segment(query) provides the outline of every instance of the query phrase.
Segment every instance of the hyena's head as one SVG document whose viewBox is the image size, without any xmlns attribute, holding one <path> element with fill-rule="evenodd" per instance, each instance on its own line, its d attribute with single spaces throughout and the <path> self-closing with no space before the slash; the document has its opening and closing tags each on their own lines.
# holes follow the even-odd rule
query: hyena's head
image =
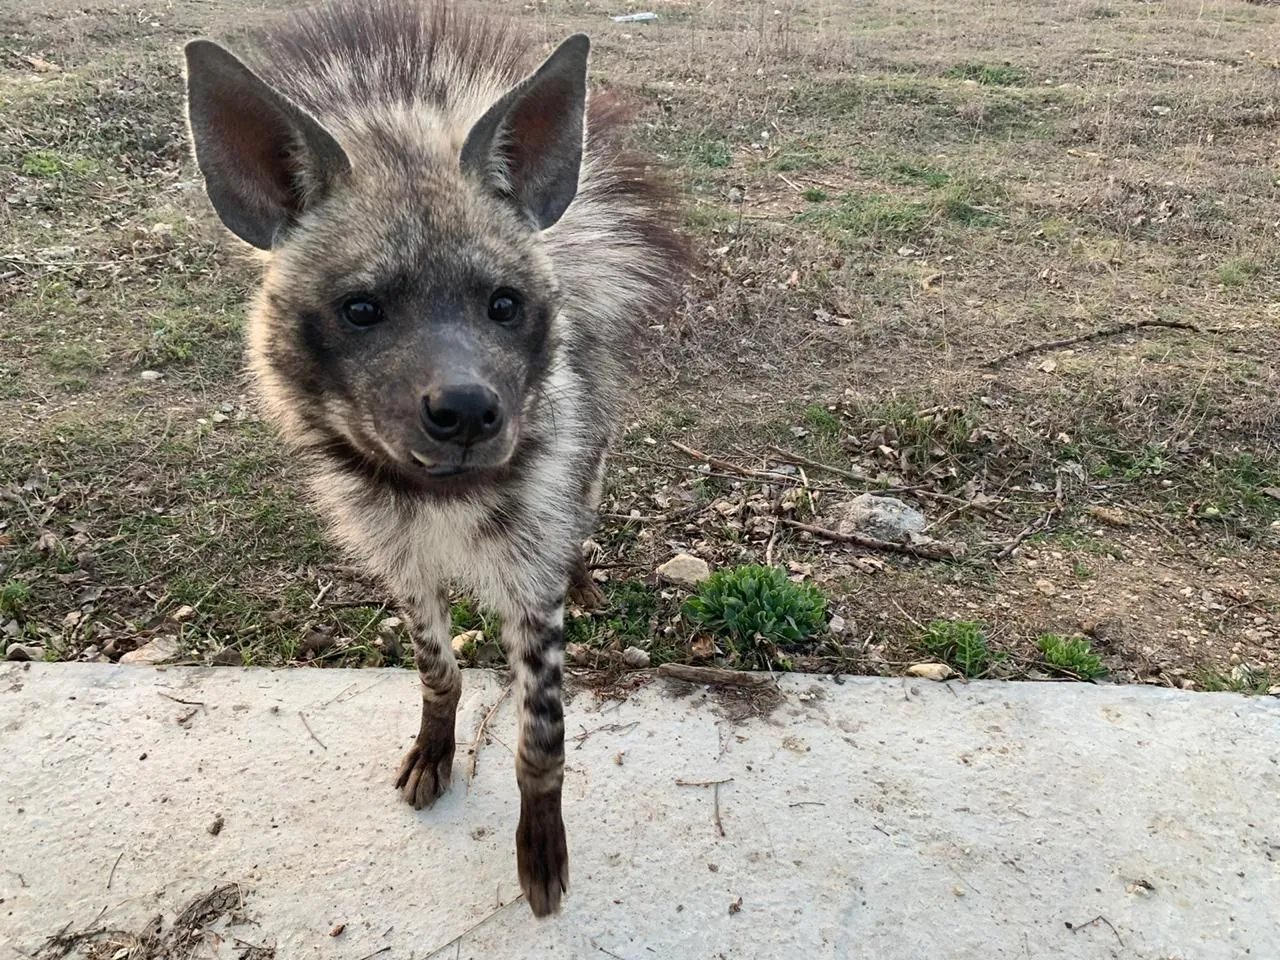
<svg viewBox="0 0 1280 960">
<path fill-rule="evenodd" d="M 488 473 L 508 465 L 519 445 L 522 421 L 547 383 L 551 320 L 557 308 L 558 287 L 538 234 L 558 221 L 576 195 L 583 150 L 587 39 L 579 34 L 565 41 L 536 72 L 495 101 L 467 131 L 394 103 L 334 110 L 329 129 L 215 43 L 195 40 L 186 47 L 189 119 L 195 152 L 212 205 L 227 229 L 267 254 L 268 269 L 250 329 L 250 357 L 274 414 L 292 439 L 325 450 L 364 471 L 428 489 L 456 484 L 458 474 Z"/>
</svg>

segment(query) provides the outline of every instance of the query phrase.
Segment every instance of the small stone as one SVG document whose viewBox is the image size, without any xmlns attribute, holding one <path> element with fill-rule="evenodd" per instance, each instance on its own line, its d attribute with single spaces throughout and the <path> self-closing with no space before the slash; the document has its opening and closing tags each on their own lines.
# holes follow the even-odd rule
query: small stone
<svg viewBox="0 0 1280 960">
<path fill-rule="evenodd" d="M 156 381 L 162 378 L 162 374 L 160 372 L 153 370 L 143 370 L 140 375 L 140 378 L 145 381 Z"/>
<path fill-rule="evenodd" d="M 5 659 L 12 662 L 22 662 L 43 661 L 45 654 L 44 647 L 37 644 L 14 644 L 7 647 Z"/>
<path fill-rule="evenodd" d="M 500 663 L 503 659 L 502 651 L 498 644 L 493 641 L 487 641 L 476 647 L 475 656 L 476 663 L 480 665 L 488 665 Z"/>
<path fill-rule="evenodd" d="M 186 621 L 195 615 L 196 611 L 194 607 L 189 605 L 182 605 L 172 615 L 172 619 L 178 622 Z"/>
<path fill-rule="evenodd" d="M 51 260 L 68 260 L 74 258 L 77 252 L 77 248 L 73 246 L 56 246 L 42 250 L 41 255 L 44 259 Z"/>
<path fill-rule="evenodd" d="M 454 654 L 461 654 L 467 645 L 472 645 L 473 648 L 479 648 L 484 642 L 485 638 L 483 632 L 479 630 L 470 630 L 453 637 L 451 644 Z"/>
<path fill-rule="evenodd" d="M 841 635 L 846 631 L 847 625 L 846 619 L 838 615 L 833 615 L 829 621 L 828 626 L 830 633 L 834 635 Z"/>
<path fill-rule="evenodd" d="M 208 833 L 212 836 L 217 836 L 221 833 L 225 823 L 224 817 L 218 813 L 212 823 L 207 828 Z"/>
<path fill-rule="evenodd" d="M 671 583 L 691 586 L 706 580 L 710 575 L 709 566 L 705 560 L 687 553 L 681 553 L 657 568 L 656 574 Z"/>
<path fill-rule="evenodd" d="M 1054 596 L 1057 592 L 1057 587 L 1051 581 L 1042 578 L 1035 581 L 1035 588 L 1041 593 L 1047 596 Z"/>
<path fill-rule="evenodd" d="M 160 636 L 152 640 L 143 646 L 122 656 L 119 662 L 126 664 L 141 665 L 156 665 L 172 659 L 180 653 L 180 646 L 176 638 L 167 636 Z"/>
<path fill-rule="evenodd" d="M 211 659 L 211 664 L 219 666 L 243 666 L 244 662 L 243 655 L 239 649 L 231 646 L 227 646 L 215 653 Z"/>
<path fill-rule="evenodd" d="M 395 632 L 402 628 L 403 622 L 402 618 L 395 616 L 385 618 L 379 622 L 378 627 L 379 632 L 384 633 Z"/>
<path fill-rule="evenodd" d="M 911 665 L 907 670 L 908 675 L 936 681 L 944 681 L 955 675 L 955 671 L 947 664 L 934 662 Z"/>
<path fill-rule="evenodd" d="M 649 667 L 650 663 L 650 655 L 645 651 L 637 647 L 631 646 L 625 649 L 622 654 L 622 660 L 627 667 L 634 669 L 643 669 Z"/>
<path fill-rule="evenodd" d="M 571 664 L 580 665 L 585 665 L 589 663 L 590 655 L 588 648 L 584 645 L 580 643 L 568 643 L 565 648 L 565 654 L 566 658 Z"/>
<path fill-rule="evenodd" d="M 1268 694 L 1272 696 L 1280 697 L 1280 684 L 1276 684 L 1278 685 L 1273 685 L 1268 688 Z"/>
<path fill-rule="evenodd" d="M 221 423 L 225 422 L 229 419 L 227 415 L 221 412 L 214 412 L 210 419 L 215 423 Z"/>
<path fill-rule="evenodd" d="M 233 403 L 229 402 L 223 402 L 219 408 L 219 412 L 226 414 L 230 414 L 234 412 L 235 407 Z"/>
<path fill-rule="evenodd" d="M 1110 507 L 1093 505 L 1086 508 L 1086 514 L 1099 520 L 1108 525 L 1118 527 L 1131 527 L 1131 520 L 1123 511 Z"/>
<path fill-rule="evenodd" d="M 909 540 L 913 534 L 922 534 L 928 523 L 924 515 L 899 499 L 863 494 L 842 505 L 838 529 L 842 534 L 863 533 L 879 539 L 897 543 Z"/>
</svg>

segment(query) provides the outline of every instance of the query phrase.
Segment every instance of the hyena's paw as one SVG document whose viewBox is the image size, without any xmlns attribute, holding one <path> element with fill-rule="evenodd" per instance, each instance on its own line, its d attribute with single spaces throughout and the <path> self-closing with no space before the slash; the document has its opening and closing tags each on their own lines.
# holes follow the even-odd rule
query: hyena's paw
<svg viewBox="0 0 1280 960">
<path fill-rule="evenodd" d="M 567 600 L 588 613 L 601 610 L 607 606 L 607 598 L 597 585 L 587 577 L 580 579 L 575 579 L 567 592 Z"/>
<path fill-rule="evenodd" d="M 406 755 L 400 767 L 395 783 L 396 788 L 400 790 L 405 801 L 417 809 L 429 807 L 450 785 L 455 748 L 454 740 L 450 737 L 447 741 L 441 740 L 424 742 L 420 738 Z"/>
<path fill-rule="evenodd" d="M 561 813 L 560 794 L 556 793 L 527 798 L 522 796 L 520 818 L 516 838 L 518 873 L 521 887 L 534 915 L 541 918 L 559 911 L 562 896 L 568 889 L 569 879 L 567 841 Z"/>
</svg>

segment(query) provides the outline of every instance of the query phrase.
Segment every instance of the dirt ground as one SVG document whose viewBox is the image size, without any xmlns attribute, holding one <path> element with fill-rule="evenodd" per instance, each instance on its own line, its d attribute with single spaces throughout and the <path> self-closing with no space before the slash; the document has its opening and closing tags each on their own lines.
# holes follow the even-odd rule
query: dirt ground
<svg viewBox="0 0 1280 960">
<path fill-rule="evenodd" d="M 564 2 L 494 5 L 548 44 L 576 28 L 593 35 L 593 84 L 626 92 L 642 107 L 634 136 L 668 165 L 700 256 L 682 309 L 652 330 L 626 441 L 616 454 L 592 558 L 611 608 L 573 621 L 571 635 L 588 647 L 642 646 L 653 661 L 715 659 L 678 611 L 682 593 L 657 582 L 655 566 L 686 549 L 718 566 L 771 561 L 830 596 L 835 629 L 789 653 L 797 669 L 894 674 L 930 654 L 925 638 L 938 620 L 971 624 L 994 654 L 975 675 L 1048 677 L 1038 640 L 1046 635 L 1085 639 L 1115 681 L 1264 691 L 1280 678 L 1280 7 L 1229 0 L 1050 0 L 1013 4 L 881 0 L 766 4 L 660 0 L 646 6 Z M 223 663 L 408 664 L 386 597 L 330 548 L 299 493 L 300 480 L 246 396 L 239 325 L 254 272 L 216 230 L 185 147 L 179 45 L 194 35 L 226 36 L 279 1 L 31 0 L 0 11 L 0 644 L 54 659 L 114 659 L 158 637 L 186 661 Z M 832 526 L 843 502 L 868 489 L 891 493 L 925 513 L 932 538 L 964 545 L 964 556 L 941 561 L 857 547 L 788 525 Z M 459 599 L 457 629 L 494 629 L 489 617 Z M 614 24 L 607 14 L 653 9 L 656 24 Z"/>
</svg>

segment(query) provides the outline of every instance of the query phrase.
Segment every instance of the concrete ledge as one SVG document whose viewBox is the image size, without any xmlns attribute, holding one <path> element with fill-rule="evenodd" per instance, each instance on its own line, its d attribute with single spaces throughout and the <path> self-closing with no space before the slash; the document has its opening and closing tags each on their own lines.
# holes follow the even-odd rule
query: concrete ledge
<svg viewBox="0 0 1280 960">
<path fill-rule="evenodd" d="M 416 813 L 397 799 L 389 779 L 419 720 L 414 676 L 400 670 L 256 670 L 13 664 L 0 666 L 0 782 L 4 799 L 0 847 L 0 958 L 27 957 L 67 924 L 136 927 L 224 881 L 245 885 L 248 923 L 230 932 L 252 943 L 275 944 L 278 958 L 393 958 L 847 958 L 1264 958 L 1280 956 L 1280 701 L 1133 687 L 996 683 L 945 686 L 921 681 L 782 677 L 786 699 L 770 716 L 739 721 L 717 694 L 657 679 L 619 704 L 580 691 L 566 710 L 570 740 L 565 798 L 573 883 L 561 916 L 538 923 L 517 896 L 513 837 L 519 809 L 513 769 L 514 711 L 509 700 L 496 711 L 469 789 L 465 746 L 503 688 L 489 672 L 466 672 L 453 788 L 432 810 Z M 722 836 L 715 822 L 713 789 L 675 783 L 727 779 L 718 789 Z M 207 955 L 237 958 L 243 948 L 228 938 Z"/>
</svg>

